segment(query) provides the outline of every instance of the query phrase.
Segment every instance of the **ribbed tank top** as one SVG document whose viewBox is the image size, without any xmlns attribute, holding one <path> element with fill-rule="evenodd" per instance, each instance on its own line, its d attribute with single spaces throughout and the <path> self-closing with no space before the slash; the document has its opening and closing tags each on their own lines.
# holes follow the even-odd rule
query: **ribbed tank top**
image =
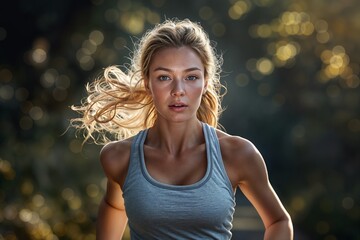
<svg viewBox="0 0 360 240">
<path fill-rule="evenodd" d="M 206 143 L 207 169 L 205 174 L 202 179 L 195 183 L 190 185 L 173 185 L 162 183 L 151 177 L 146 168 L 143 149 L 148 129 L 139 132 L 135 137 L 132 143 L 128 173 L 125 180 L 123 188 L 123 194 L 130 232 L 131 240 L 146 239 L 218 239 L 230 239 L 232 235 L 231 231 L 233 215 L 235 210 L 235 199 L 231 184 L 224 167 L 221 155 L 218 139 L 214 128 L 202 122 L 204 135 Z"/>
</svg>

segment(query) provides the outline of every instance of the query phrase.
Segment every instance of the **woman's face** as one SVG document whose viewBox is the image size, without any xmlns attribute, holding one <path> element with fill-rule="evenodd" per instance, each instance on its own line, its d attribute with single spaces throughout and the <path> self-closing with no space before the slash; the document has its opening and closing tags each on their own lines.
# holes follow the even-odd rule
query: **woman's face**
<svg viewBox="0 0 360 240">
<path fill-rule="evenodd" d="M 149 69 L 149 76 L 147 80 L 149 92 L 152 96 L 155 107 L 158 113 L 158 118 L 162 118 L 169 121 L 179 122 L 189 120 L 196 118 L 196 113 L 200 105 L 202 96 L 206 87 L 206 83 L 204 75 L 204 67 L 201 60 L 195 51 L 188 47 L 184 46 L 179 48 L 172 47 L 158 50 L 152 57 Z"/>
</svg>

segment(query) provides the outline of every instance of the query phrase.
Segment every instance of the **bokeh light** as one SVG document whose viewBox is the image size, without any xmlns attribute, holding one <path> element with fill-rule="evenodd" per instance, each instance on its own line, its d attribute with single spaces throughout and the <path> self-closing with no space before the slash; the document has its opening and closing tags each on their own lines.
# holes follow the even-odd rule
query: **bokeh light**
<svg viewBox="0 0 360 240">
<path fill-rule="evenodd" d="M 69 120 L 77 115 L 68 106 L 79 103 L 85 95 L 84 86 L 106 66 L 129 64 L 128 58 L 133 52 L 133 45 L 147 29 L 168 18 L 188 18 L 201 23 L 224 61 L 221 80 L 227 87 L 228 92 L 224 99 L 226 110 L 219 121 L 228 132 L 251 140 L 265 157 L 271 182 L 294 220 L 296 240 L 321 239 L 325 240 L 358 239 L 360 183 L 358 177 L 360 158 L 360 99 L 359 16 L 360 2 L 356 0 L 334 1 L 231 0 L 221 1 L 117 0 L 65 1 L 33 3 L 24 1 L 9 4 L 0 9 L 0 91 L 0 239 L 81 239 L 94 240 L 97 210 L 106 188 L 106 180 L 97 157 L 101 147 L 83 143 L 80 132 L 77 136 L 74 129 L 68 129 Z M 237 208 L 234 220 L 234 239 L 262 238 L 262 224 L 255 211 L 241 195 L 237 192 Z M 124 239 L 128 239 L 129 233 L 127 228 Z M 15 15 L 18 21 L 9 21 Z"/>
</svg>

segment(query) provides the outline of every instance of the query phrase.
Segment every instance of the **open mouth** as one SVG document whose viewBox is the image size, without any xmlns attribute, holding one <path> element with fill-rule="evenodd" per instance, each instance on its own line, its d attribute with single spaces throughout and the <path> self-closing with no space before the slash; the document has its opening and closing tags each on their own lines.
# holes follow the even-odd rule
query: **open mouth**
<svg viewBox="0 0 360 240">
<path fill-rule="evenodd" d="M 170 108 L 174 110 L 179 110 L 177 111 L 185 109 L 187 106 L 186 104 L 182 103 L 175 103 L 177 104 L 173 104 L 169 105 Z"/>
<path fill-rule="evenodd" d="M 176 107 L 174 108 L 183 107 L 187 107 L 187 105 L 185 104 L 173 104 L 169 106 L 172 107 Z"/>
</svg>

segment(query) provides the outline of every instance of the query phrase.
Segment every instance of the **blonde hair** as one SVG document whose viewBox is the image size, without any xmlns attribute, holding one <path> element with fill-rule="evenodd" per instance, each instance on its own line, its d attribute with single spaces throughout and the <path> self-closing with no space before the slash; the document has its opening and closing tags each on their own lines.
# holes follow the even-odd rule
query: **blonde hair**
<svg viewBox="0 0 360 240">
<path fill-rule="evenodd" d="M 76 118 L 71 120 L 71 126 L 84 130 L 85 141 L 91 138 L 95 143 L 102 144 L 106 143 L 112 140 L 118 140 L 133 136 L 141 130 L 152 127 L 156 121 L 157 115 L 152 98 L 145 88 L 145 82 L 149 75 L 149 67 L 153 54 L 160 49 L 168 47 L 178 47 L 185 46 L 189 47 L 197 53 L 203 63 L 205 71 L 205 79 L 207 82 L 207 89 L 202 98 L 200 106 L 197 112 L 197 118 L 202 121 L 214 127 L 219 127 L 218 119 L 222 111 L 221 102 L 222 95 L 220 90 L 224 87 L 220 82 L 220 75 L 222 60 L 217 54 L 206 33 L 200 25 L 189 20 L 167 20 L 162 23 L 157 25 L 151 30 L 145 33 L 136 46 L 133 55 L 130 68 L 125 72 L 121 70 L 119 66 L 112 66 L 105 68 L 102 75 L 86 86 L 88 97 L 82 101 L 81 106 L 72 106 L 72 109 L 80 113 L 82 117 Z"/>
</svg>

